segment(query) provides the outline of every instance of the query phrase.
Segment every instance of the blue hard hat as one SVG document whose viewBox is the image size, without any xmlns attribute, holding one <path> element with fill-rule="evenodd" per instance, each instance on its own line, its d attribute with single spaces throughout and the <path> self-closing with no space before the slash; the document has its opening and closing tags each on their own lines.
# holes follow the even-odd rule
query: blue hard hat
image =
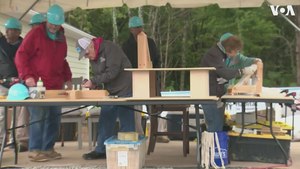
<svg viewBox="0 0 300 169">
<path fill-rule="evenodd" d="M 8 92 L 8 95 L 7 100 L 24 100 L 28 98 L 29 98 L 29 93 L 28 89 L 24 84 L 20 83 L 17 83 L 10 87 L 10 88 Z"/>
<path fill-rule="evenodd" d="M 42 14 L 38 13 L 34 15 L 31 17 L 31 19 L 29 25 L 37 24 L 41 23 L 45 21 L 45 16 Z"/>
<path fill-rule="evenodd" d="M 19 20 L 15 18 L 11 18 L 7 19 L 4 25 L 6 29 L 17 29 L 21 30 L 22 28 L 22 26 Z"/>
<path fill-rule="evenodd" d="M 222 35 L 220 39 L 220 42 L 224 41 L 230 37 L 235 36 L 231 33 L 226 33 Z"/>
<path fill-rule="evenodd" d="M 64 23 L 65 19 L 64 15 L 64 11 L 63 8 L 56 4 L 52 5 L 48 10 L 47 15 L 47 21 L 52 24 L 56 25 L 60 25 Z"/>
<path fill-rule="evenodd" d="M 129 28 L 140 27 L 144 26 L 143 25 L 143 22 L 141 18 L 137 16 L 134 16 L 130 18 L 129 21 Z"/>
</svg>

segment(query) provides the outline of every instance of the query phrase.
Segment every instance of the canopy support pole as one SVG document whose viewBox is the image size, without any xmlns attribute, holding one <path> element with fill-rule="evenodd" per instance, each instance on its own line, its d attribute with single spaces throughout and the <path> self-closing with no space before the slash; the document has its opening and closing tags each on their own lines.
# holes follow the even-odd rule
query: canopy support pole
<svg viewBox="0 0 300 169">
<path fill-rule="evenodd" d="M 283 14 L 280 12 L 279 11 L 279 15 L 282 17 L 293 26 L 296 30 L 300 32 L 300 28 L 288 18 Z"/>
</svg>

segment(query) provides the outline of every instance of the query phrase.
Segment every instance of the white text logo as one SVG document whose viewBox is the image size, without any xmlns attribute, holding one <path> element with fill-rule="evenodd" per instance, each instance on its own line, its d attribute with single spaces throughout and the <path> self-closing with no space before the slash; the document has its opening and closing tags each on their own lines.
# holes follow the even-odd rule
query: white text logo
<svg viewBox="0 0 300 169">
<path fill-rule="evenodd" d="M 271 11 L 273 15 L 274 16 L 278 16 L 279 12 L 282 14 L 286 15 L 286 16 L 290 15 L 291 16 L 295 16 L 295 13 L 293 9 L 292 5 L 283 6 L 275 5 L 270 5 Z"/>
</svg>

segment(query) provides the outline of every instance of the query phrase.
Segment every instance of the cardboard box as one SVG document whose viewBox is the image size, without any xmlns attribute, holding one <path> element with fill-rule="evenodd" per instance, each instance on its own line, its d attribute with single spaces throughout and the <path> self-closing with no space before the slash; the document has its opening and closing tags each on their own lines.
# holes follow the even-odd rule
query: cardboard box
<svg viewBox="0 0 300 169">
<path fill-rule="evenodd" d="M 138 141 L 128 141 L 118 140 L 116 136 L 113 136 L 106 140 L 104 144 L 106 145 L 106 151 L 107 169 L 141 169 L 143 166 L 145 162 L 146 148 L 146 137 L 140 137 Z"/>
</svg>

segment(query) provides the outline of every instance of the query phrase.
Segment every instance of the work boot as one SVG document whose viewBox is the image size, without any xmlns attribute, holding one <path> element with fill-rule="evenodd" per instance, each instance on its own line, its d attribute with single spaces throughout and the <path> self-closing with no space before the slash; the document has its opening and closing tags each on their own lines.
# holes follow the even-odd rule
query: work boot
<svg viewBox="0 0 300 169">
<path fill-rule="evenodd" d="M 61 159 L 62 157 L 62 155 L 54 150 L 51 150 L 49 151 L 42 152 L 48 156 L 48 158 L 49 158 L 53 160 L 57 159 Z"/>
<path fill-rule="evenodd" d="M 28 158 L 33 158 L 39 154 L 41 152 L 38 150 L 33 150 L 35 151 L 30 151 L 28 154 Z"/>
<path fill-rule="evenodd" d="M 156 138 L 156 142 L 159 143 L 169 143 L 170 139 L 166 136 L 157 136 Z"/>
<path fill-rule="evenodd" d="M 50 158 L 44 153 L 38 153 L 37 155 L 31 158 L 31 161 L 34 162 L 45 162 L 50 160 Z"/>
<path fill-rule="evenodd" d="M 99 153 L 95 151 L 91 151 L 91 152 L 85 154 L 84 153 L 82 157 L 86 160 L 103 159 L 106 159 L 106 154 L 104 153 Z"/>
</svg>

